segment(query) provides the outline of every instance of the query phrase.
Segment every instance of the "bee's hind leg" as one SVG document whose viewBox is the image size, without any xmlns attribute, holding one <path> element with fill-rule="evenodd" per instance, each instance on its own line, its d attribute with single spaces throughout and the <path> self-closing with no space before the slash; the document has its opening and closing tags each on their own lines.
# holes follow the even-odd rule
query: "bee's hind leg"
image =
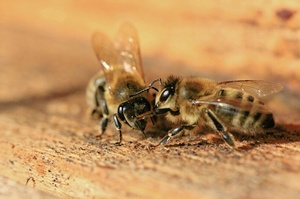
<svg viewBox="0 0 300 199">
<path fill-rule="evenodd" d="M 235 148 L 235 140 L 233 136 L 230 132 L 227 131 L 227 128 L 223 122 L 209 109 L 205 109 L 205 116 L 208 121 L 209 126 L 218 132 L 222 138 L 230 147 Z"/>
</svg>

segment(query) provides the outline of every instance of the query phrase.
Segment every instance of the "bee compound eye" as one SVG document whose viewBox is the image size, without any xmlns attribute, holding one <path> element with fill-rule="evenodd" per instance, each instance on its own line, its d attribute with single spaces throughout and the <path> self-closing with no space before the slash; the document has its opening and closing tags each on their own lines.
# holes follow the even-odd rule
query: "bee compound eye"
<svg viewBox="0 0 300 199">
<path fill-rule="evenodd" d="M 159 102 L 164 102 L 168 99 L 171 94 L 171 90 L 168 88 L 166 88 L 162 93 L 159 100 L 161 101 Z"/>
</svg>

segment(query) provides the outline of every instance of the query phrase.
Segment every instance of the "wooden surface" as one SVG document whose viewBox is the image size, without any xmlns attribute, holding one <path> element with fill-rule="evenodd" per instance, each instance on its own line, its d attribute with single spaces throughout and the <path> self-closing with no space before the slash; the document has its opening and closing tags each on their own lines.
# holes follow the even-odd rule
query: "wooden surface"
<svg viewBox="0 0 300 199">
<path fill-rule="evenodd" d="M 26 194 L 30 197 L 98 198 L 297 198 L 300 194 L 300 85 L 300 61 L 299 57 L 300 43 L 300 4 L 296 1 L 246 1 L 192 1 L 188 3 L 168 1 L 123 1 L 113 4 L 109 1 L 93 1 L 78 3 L 69 1 L 45 3 L 37 1 L 0 2 L 0 183 L 4 189 L 0 189 L 0 197 L 16 197 Z M 252 137 L 237 135 L 238 152 L 231 151 L 216 134 L 208 133 L 179 137 L 175 139 L 166 147 L 149 150 L 149 144 L 156 144 L 162 135 L 150 128 L 146 139 L 138 132 L 125 129 L 123 146 L 114 146 L 118 136 L 112 125 L 102 140 L 97 139 L 99 123 L 90 119 L 85 101 L 85 87 L 90 77 L 100 69 L 90 44 L 90 37 L 95 30 L 101 30 L 112 35 L 123 20 L 129 21 L 135 25 L 139 34 L 145 73 L 148 81 L 171 74 L 182 75 L 197 75 L 220 80 L 247 79 L 261 79 L 274 80 L 283 84 L 285 88 L 282 92 L 267 99 L 267 104 L 274 112 L 278 126 L 275 132 L 268 132 L 264 135 Z"/>
<path fill-rule="evenodd" d="M 45 199 L 53 199 L 58 198 L 48 193 L 43 192 L 39 190 L 29 187 L 29 184 L 35 182 L 29 182 L 32 181 L 32 178 L 28 178 L 28 182 L 27 184 L 28 186 L 20 184 L 12 180 L 10 180 L 1 176 L 0 177 L 0 197 L 3 198 L 17 199 L 22 198 L 26 198 Z"/>
</svg>

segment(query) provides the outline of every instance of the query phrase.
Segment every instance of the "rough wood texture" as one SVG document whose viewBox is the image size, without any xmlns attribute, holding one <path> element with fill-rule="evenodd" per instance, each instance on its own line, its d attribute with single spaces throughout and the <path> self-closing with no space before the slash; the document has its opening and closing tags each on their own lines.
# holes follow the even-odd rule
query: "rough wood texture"
<svg viewBox="0 0 300 199">
<path fill-rule="evenodd" d="M 24 198 L 46 199 L 53 199 L 57 198 L 57 197 L 33 188 L 27 187 L 14 181 L 7 179 L 1 176 L 0 177 L 0 197 L 3 198 L 15 199 Z M 26 181 L 29 187 L 29 183 L 34 183 L 34 180 L 33 182 L 29 182 L 33 180 L 32 178 L 28 178 Z"/>
<path fill-rule="evenodd" d="M 32 187 L 58 197 L 97 198 L 297 198 L 300 194 L 300 102 L 300 61 L 299 57 L 300 43 L 299 29 L 300 17 L 298 1 L 224 1 L 192 1 L 186 2 L 160 1 L 143 2 L 139 1 L 121 1 L 112 5 L 110 1 L 76 3 L 69 1 L 46 3 L 36 1 L 0 2 L 0 183 L 8 185 L 11 180 L 24 185 L 27 184 L 28 188 L 15 184 L 0 192 L 0 196 L 12 196 L 16 189 L 33 197 L 51 197 L 44 193 L 31 191 Z M 164 77 L 170 73 L 181 75 L 199 75 L 219 80 L 248 79 L 261 79 L 276 80 L 286 87 L 281 93 L 267 99 L 268 106 L 275 112 L 278 125 L 276 131 L 253 137 L 237 135 L 238 145 L 238 152 L 231 151 L 218 136 L 210 133 L 179 137 L 173 140 L 168 146 L 150 150 L 148 146 L 159 141 L 161 134 L 149 132 L 146 139 L 138 132 L 125 129 L 123 146 L 114 146 L 117 135 L 112 125 L 102 140 L 97 139 L 98 122 L 90 119 L 85 101 L 84 90 L 89 79 L 99 68 L 90 44 L 90 36 L 96 30 L 102 30 L 112 35 L 123 20 L 132 21 L 139 33 L 145 70 L 148 81 L 158 77 Z"/>
</svg>

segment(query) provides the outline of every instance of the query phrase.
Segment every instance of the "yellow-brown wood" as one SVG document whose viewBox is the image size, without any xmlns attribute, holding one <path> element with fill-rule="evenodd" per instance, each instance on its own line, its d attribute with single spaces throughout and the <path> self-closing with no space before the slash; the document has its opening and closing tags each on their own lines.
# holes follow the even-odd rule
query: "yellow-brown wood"
<svg viewBox="0 0 300 199">
<path fill-rule="evenodd" d="M 61 1 L 47 3 L 36 1 L 0 2 L 0 182 L 6 189 L 0 195 L 18 197 L 24 193 L 29 197 L 50 197 L 79 198 L 297 198 L 300 194 L 300 102 L 300 60 L 299 56 L 300 44 L 300 5 L 298 1 L 223 1 L 214 0 L 210 1 L 119 1 L 115 3 L 108 1 L 91 1 L 87 2 Z M 231 151 L 216 134 L 209 133 L 183 136 L 173 139 L 168 146 L 151 150 L 148 145 L 158 143 L 162 134 L 149 131 L 146 138 L 139 132 L 124 128 L 124 142 L 122 146 L 114 146 L 119 136 L 111 124 L 101 140 L 97 138 L 99 126 L 99 122 L 90 119 L 85 99 L 85 87 L 90 77 L 100 69 L 90 44 L 90 38 L 93 32 L 99 30 L 112 36 L 123 21 L 129 21 L 134 24 L 139 34 L 145 73 L 148 81 L 171 74 L 180 75 L 198 75 L 218 80 L 251 79 L 275 80 L 286 86 L 282 92 L 265 100 L 275 115 L 278 127 L 275 131 L 253 137 L 237 135 L 238 152 Z M 32 191 L 32 187 L 40 191 Z M 12 181 L 20 184 L 8 183 Z"/>
</svg>

